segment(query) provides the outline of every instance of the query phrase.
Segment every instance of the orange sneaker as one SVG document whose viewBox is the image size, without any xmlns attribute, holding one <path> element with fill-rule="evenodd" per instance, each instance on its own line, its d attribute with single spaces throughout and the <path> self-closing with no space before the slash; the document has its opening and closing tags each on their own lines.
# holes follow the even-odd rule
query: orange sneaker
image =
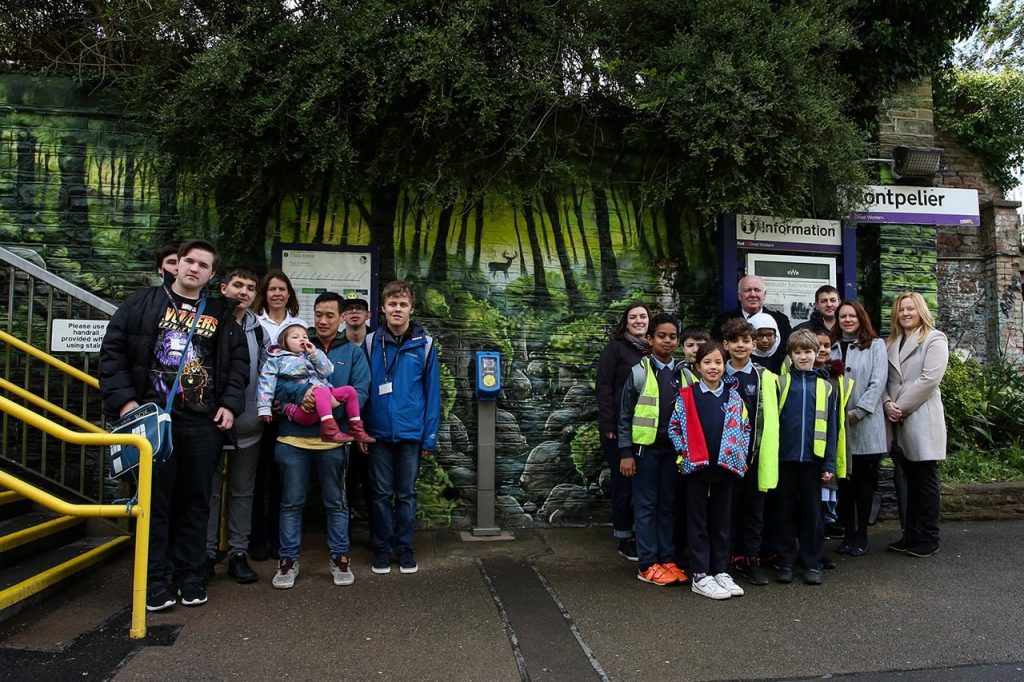
<svg viewBox="0 0 1024 682">
<path fill-rule="evenodd" d="M 662 565 L 665 570 L 677 580 L 680 584 L 684 584 L 689 581 L 689 577 L 675 562 L 670 562 Z"/>
<path fill-rule="evenodd" d="M 676 577 L 668 571 L 660 564 L 653 564 L 645 571 L 638 571 L 637 575 L 637 579 L 641 581 L 659 586 L 665 586 L 674 584 L 678 581 Z"/>
</svg>

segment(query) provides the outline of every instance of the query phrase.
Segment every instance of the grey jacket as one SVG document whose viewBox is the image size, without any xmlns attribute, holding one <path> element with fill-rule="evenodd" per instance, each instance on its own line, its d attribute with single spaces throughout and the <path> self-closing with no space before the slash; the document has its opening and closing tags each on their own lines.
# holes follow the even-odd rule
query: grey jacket
<svg viewBox="0 0 1024 682">
<path fill-rule="evenodd" d="M 256 392 L 259 374 L 266 359 L 266 350 L 269 340 L 258 319 L 251 311 L 247 310 L 242 320 L 241 325 L 244 331 L 250 360 L 249 373 L 249 381 L 245 393 L 245 411 L 236 417 L 235 425 L 239 449 L 250 447 L 258 442 L 262 438 L 263 424 L 259 421 L 257 410 Z M 229 443 L 224 449 L 235 449 Z"/>
<path fill-rule="evenodd" d="M 948 363 L 948 342 L 945 334 L 933 329 L 920 342 L 916 333 L 906 336 L 902 350 L 898 340 L 887 349 L 888 373 L 887 389 L 883 400 L 892 400 L 903 412 L 902 424 L 895 427 L 888 420 L 890 435 L 894 430 L 907 459 L 911 461 L 942 460 L 946 458 L 946 428 L 940 389 L 940 383 Z"/>
<path fill-rule="evenodd" d="M 886 419 L 882 406 L 888 375 L 887 355 L 883 339 L 875 338 L 866 350 L 862 350 L 853 344 L 848 347 L 844 374 L 855 381 L 847 407 L 847 412 L 854 412 L 858 418 L 858 422 L 846 425 L 847 451 L 850 455 L 881 454 L 889 451 L 886 427 Z M 841 351 L 838 343 L 833 346 L 833 359 L 841 359 Z"/>
</svg>

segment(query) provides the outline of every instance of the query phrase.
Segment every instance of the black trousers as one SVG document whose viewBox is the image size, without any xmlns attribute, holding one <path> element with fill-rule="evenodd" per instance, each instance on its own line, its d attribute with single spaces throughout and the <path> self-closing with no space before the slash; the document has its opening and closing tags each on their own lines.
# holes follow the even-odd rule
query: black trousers
<svg viewBox="0 0 1024 682">
<path fill-rule="evenodd" d="M 632 480 L 620 474 L 620 457 L 617 439 L 610 439 L 602 434 L 601 438 L 602 450 L 610 469 L 613 533 L 616 538 L 621 539 L 633 538 L 634 533 L 634 517 L 632 487 Z"/>
<path fill-rule="evenodd" d="M 265 425 L 260 447 L 260 451 L 253 497 L 252 518 L 249 549 L 251 553 L 261 554 L 265 552 L 276 555 L 279 543 L 279 523 L 282 487 L 280 472 L 274 457 L 278 432 L 277 421 Z"/>
<path fill-rule="evenodd" d="M 782 564 L 795 565 L 797 558 L 806 569 L 820 569 L 824 542 L 824 527 L 821 509 L 821 464 L 817 462 L 779 462 L 779 482 L 777 492 L 777 522 L 780 560 Z"/>
<path fill-rule="evenodd" d="M 903 539 L 912 546 L 921 544 L 939 546 L 939 519 L 941 508 L 941 488 L 938 470 L 938 461 L 933 460 L 916 462 L 899 455 L 898 465 L 906 482 L 905 502 L 906 506 Z"/>
<path fill-rule="evenodd" d="M 840 524 L 845 528 L 846 540 L 866 540 L 875 491 L 877 490 L 882 453 L 851 456 L 851 468 L 846 479 L 839 480 L 838 503 L 838 515 Z"/>
<path fill-rule="evenodd" d="M 735 483 L 734 476 L 721 472 L 700 471 L 684 477 L 687 497 L 687 536 L 688 568 L 691 575 L 721 573 L 727 571 L 730 546 L 732 499 Z"/>
<path fill-rule="evenodd" d="M 213 422 L 193 424 L 175 420 L 172 425 L 173 453 L 161 466 L 153 479 L 148 571 L 149 583 L 154 589 L 171 581 L 179 585 L 202 580 L 206 554 L 206 538 L 214 473 L 221 460 L 224 435 Z"/>
<path fill-rule="evenodd" d="M 735 482 L 732 519 L 732 555 L 739 557 L 757 557 L 760 553 L 764 523 L 765 503 L 765 493 L 758 490 L 758 479 L 757 458 L 750 465 L 744 477 Z"/>
</svg>

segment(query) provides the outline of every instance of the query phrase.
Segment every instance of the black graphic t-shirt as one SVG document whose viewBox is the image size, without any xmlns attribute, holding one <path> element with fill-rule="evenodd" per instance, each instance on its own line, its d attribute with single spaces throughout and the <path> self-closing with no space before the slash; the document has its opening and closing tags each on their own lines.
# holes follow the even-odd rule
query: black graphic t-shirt
<svg viewBox="0 0 1024 682">
<path fill-rule="evenodd" d="M 158 334 L 150 369 L 151 384 L 155 392 L 162 396 L 164 403 L 172 387 L 179 365 L 184 354 L 184 363 L 179 389 L 172 406 L 172 414 L 177 418 L 189 419 L 210 418 L 216 413 L 217 407 L 213 399 L 215 374 L 215 339 L 218 322 L 216 318 L 204 313 L 197 324 L 191 343 L 186 344 L 199 300 L 186 299 L 171 291 L 168 304 L 158 324 Z"/>
</svg>

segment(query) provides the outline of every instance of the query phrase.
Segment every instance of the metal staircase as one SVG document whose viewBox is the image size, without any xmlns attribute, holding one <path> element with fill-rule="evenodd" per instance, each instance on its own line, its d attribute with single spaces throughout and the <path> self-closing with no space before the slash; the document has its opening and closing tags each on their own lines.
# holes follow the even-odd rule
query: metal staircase
<svg viewBox="0 0 1024 682">
<path fill-rule="evenodd" d="M 116 498 L 131 494 L 105 478 L 106 447 L 121 438 L 105 432 L 97 381 L 90 373 L 97 360 L 95 351 L 55 351 L 54 320 L 74 320 L 93 324 L 108 319 L 117 307 L 46 270 L 39 256 L 0 248 L 0 362 L 4 363 L 0 385 L 0 622 L 63 586 L 74 577 L 132 546 L 130 519 L 146 519 L 138 528 L 141 542 L 137 544 L 132 637 L 144 636 L 145 557 L 148 540 L 148 482 L 139 485 L 139 503 L 112 504 Z M 148 465 L 140 476 L 149 479 Z M 148 452 L 148 445 L 132 441 Z"/>
</svg>

